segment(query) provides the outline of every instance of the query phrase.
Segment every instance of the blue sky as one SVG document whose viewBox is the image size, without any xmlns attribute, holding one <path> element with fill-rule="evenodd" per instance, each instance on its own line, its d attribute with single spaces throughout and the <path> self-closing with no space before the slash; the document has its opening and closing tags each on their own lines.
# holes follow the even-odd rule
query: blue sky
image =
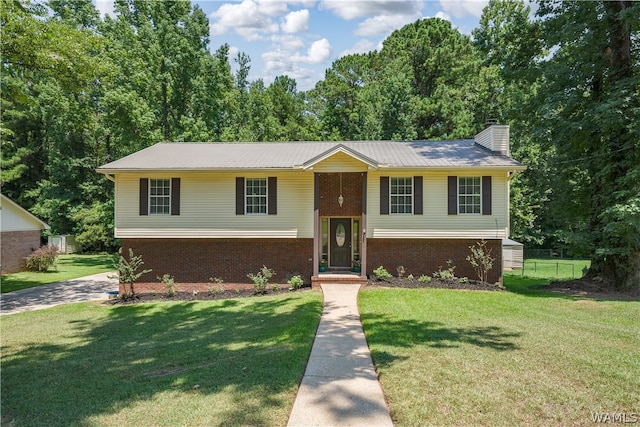
<svg viewBox="0 0 640 427">
<path fill-rule="evenodd" d="M 270 84 L 276 76 L 287 75 L 296 80 L 298 90 L 312 89 L 316 82 L 323 79 L 325 71 L 334 61 L 347 54 L 367 52 L 380 49 L 383 40 L 395 30 L 418 19 L 432 17 L 439 17 L 448 20 L 463 33 L 468 34 L 477 27 L 482 10 L 489 0 L 412 0 L 246 0 L 234 1 L 192 0 L 192 4 L 198 4 L 210 20 L 210 48 L 213 52 L 224 43 L 230 44 L 232 60 L 239 51 L 248 54 L 251 59 L 249 80 L 263 79 L 266 85 Z M 108 13 L 113 10 L 112 0 L 94 0 L 101 13 Z"/>
</svg>

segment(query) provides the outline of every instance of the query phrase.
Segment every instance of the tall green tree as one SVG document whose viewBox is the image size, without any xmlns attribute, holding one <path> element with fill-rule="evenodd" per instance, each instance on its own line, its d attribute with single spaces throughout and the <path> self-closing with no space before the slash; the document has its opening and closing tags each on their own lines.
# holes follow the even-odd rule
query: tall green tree
<svg viewBox="0 0 640 427">
<path fill-rule="evenodd" d="M 571 216 L 580 226 L 573 229 L 568 237 L 575 243 L 582 242 L 590 249 L 592 261 L 589 274 L 611 280 L 621 289 L 640 289 L 640 125 L 640 3 L 628 1 L 565 2 L 544 0 L 540 4 L 538 14 L 543 20 L 545 44 L 551 53 L 543 68 L 545 89 L 540 98 L 540 104 L 544 111 L 544 129 L 548 137 L 547 141 L 557 154 L 556 171 L 564 180 L 574 196 L 569 204 L 564 204 L 577 216 Z"/>
<path fill-rule="evenodd" d="M 552 188 L 555 175 L 550 168 L 552 160 L 549 149 L 541 143 L 538 130 L 543 120 L 536 101 L 542 86 L 540 63 L 545 56 L 542 43 L 540 23 L 530 19 L 531 10 L 523 1 L 503 0 L 490 0 L 488 5 L 484 8 L 479 27 L 472 31 L 473 42 L 482 54 L 482 67 L 480 77 L 487 117 L 511 125 L 511 155 L 525 164 L 528 170 L 518 174 L 511 182 L 511 237 L 530 246 L 550 244 L 557 227 L 545 226 L 545 221 L 549 216 L 547 211 L 550 199 L 553 195 Z"/>
<path fill-rule="evenodd" d="M 420 19 L 393 32 L 384 42 L 380 55 L 383 63 L 389 64 L 398 61 L 409 71 L 415 96 L 415 126 L 418 139 L 450 139 L 471 137 L 480 129 L 485 118 L 482 109 L 482 100 L 477 91 L 477 78 L 480 68 L 480 56 L 468 37 L 452 27 L 450 22 L 437 18 Z"/>
</svg>

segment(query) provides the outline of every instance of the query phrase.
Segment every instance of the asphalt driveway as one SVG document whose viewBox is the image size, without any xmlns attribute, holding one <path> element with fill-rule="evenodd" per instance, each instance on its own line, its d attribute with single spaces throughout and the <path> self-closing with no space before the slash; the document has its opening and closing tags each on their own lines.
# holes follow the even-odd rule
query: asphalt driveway
<svg viewBox="0 0 640 427">
<path fill-rule="evenodd" d="M 26 289 L 7 293 L 0 295 L 0 315 L 7 315 L 27 311 L 47 308 L 62 304 L 87 301 L 108 299 L 107 291 L 118 291 L 118 280 L 109 278 L 114 272 L 109 273 L 103 273 Z"/>
</svg>

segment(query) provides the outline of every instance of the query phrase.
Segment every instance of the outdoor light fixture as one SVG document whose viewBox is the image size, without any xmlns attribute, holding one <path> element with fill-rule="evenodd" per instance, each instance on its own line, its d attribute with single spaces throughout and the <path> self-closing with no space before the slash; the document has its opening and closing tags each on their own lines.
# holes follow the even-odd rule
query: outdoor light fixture
<svg viewBox="0 0 640 427">
<path fill-rule="evenodd" d="M 340 207 L 342 207 L 344 202 L 344 198 L 342 195 L 342 173 L 339 174 L 340 180 L 340 194 L 338 198 L 338 202 Z"/>
</svg>

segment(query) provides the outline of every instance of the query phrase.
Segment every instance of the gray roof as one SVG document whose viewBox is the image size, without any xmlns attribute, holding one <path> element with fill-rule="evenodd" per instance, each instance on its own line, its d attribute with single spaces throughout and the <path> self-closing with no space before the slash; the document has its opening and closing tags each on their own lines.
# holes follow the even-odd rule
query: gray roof
<svg viewBox="0 0 640 427">
<path fill-rule="evenodd" d="M 122 171 L 151 170 L 214 170 L 237 169 L 299 169 L 312 168 L 314 164 L 338 152 L 343 152 L 367 164 L 372 168 L 465 168 L 469 167 L 523 169 L 522 164 L 507 156 L 489 150 L 477 144 L 473 140 L 423 141 L 363 141 L 317 142 L 227 143 L 160 143 L 99 167 L 98 171 L 104 173 L 116 173 Z"/>
</svg>

